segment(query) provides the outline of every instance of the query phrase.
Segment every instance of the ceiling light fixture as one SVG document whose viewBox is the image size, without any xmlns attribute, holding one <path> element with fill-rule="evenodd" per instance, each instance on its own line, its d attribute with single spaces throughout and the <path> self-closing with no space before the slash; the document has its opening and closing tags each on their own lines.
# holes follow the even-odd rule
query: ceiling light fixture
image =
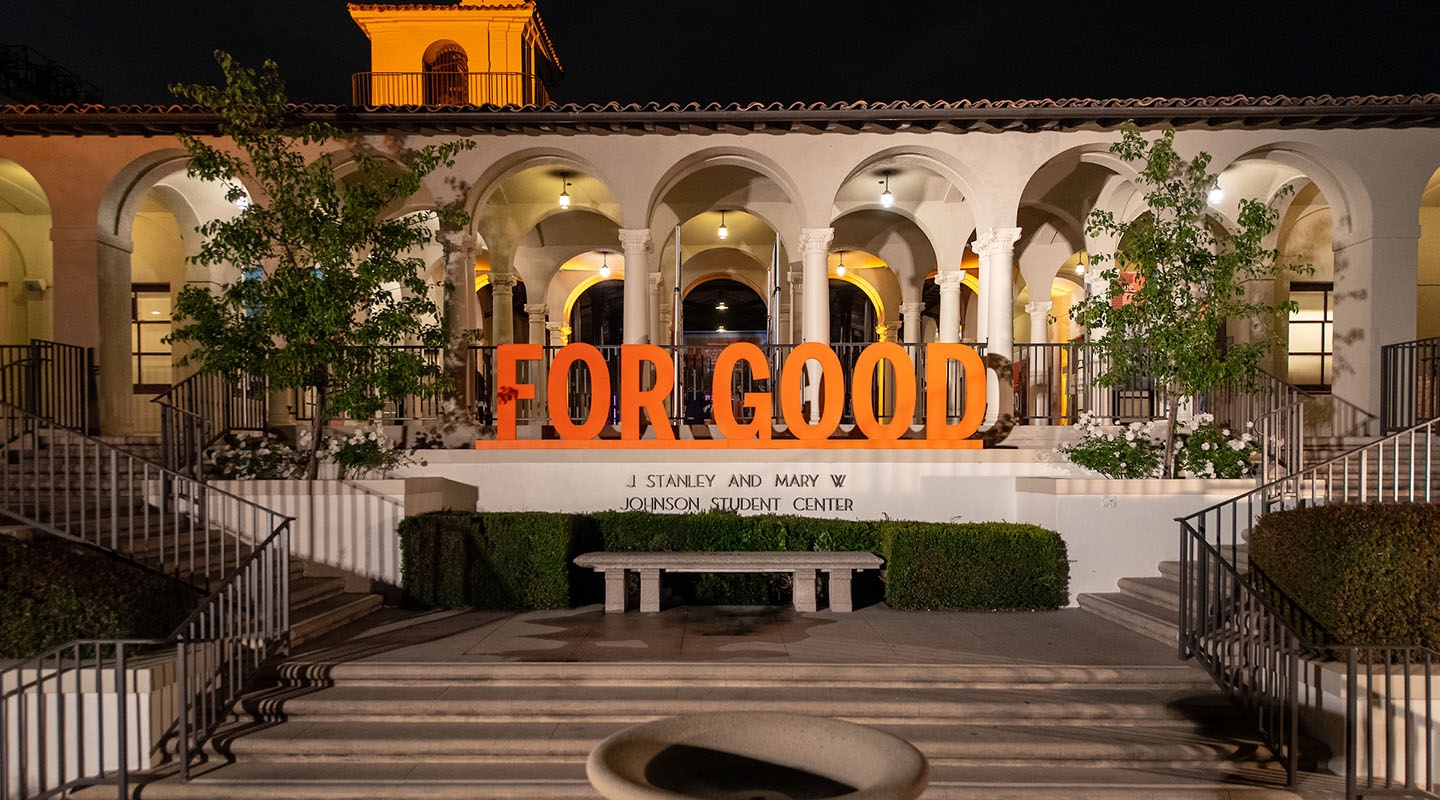
<svg viewBox="0 0 1440 800">
<path fill-rule="evenodd" d="M 610 277 L 611 271 L 608 265 L 608 252 L 602 252 L 602 265 L 599 271 L 599 275 L 602 279 Z"/>
<path fill-rule="evenodd" d="M 893 206 L 894 198 L 889 185 L 889 179 L 894 170 L 885 170 L 881 173 L 884 177 L 883 181 L 884 189 L 880 196 L 880 200 L 882 208 L 889 208 Z"/>
<path fill-rule="evenodd" d="M 558 203 L 560 208 L 568 210 L 571 205 L 571 200 L 568 189 L 571 184 L 569 180 L 570 173 L 566 172 L 560 172 L 559 176 L 562 182 L 562 191 L 559 196 Z"/>
<path fill-rule="evenodd" d="M 1220 187 L 1217 186 L 1210 189 L 1207 195 L 1207 201 L 1209 205 L 1218 206 L 1223 200 L 1224 194 Z"/>
<path fill-rule="evenodd" d="M 721 209 L 721 222 L 717 232 L 718 238 L 724 240 L 728 238 L 728 234 L 729 232 L 725 222 L 725 217 L 726 211 Z"/>
<path fill-rule="evenodd" d="M 235 207 L 240 211 L 243 212 L 249 208 L 251 204 L 250 198 L 244 194 L 240 194 L 235 198 L 234 203 Z"/>
<path fill-rule="evenodd" d="M 843 263 L 844 251 L 840 251 L 839 262 L 836 271 L 837 276 L 843 277 L 846 273 L 846 269 Z"/>
</svg>

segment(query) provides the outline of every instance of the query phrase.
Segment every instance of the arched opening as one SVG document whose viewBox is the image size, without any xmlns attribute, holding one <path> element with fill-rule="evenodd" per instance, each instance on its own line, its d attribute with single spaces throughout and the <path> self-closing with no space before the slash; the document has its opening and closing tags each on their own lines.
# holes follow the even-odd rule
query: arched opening
<svg viewBox="0 0 1440 800">
<path fill-rule="evenodd" d="M 51 226 L 51 209 L 45 193 L 33 176 L 18 163 L 0 158 L 0 344 L 24 344 L 31 338 L 52 339 L 52 323 L 47 295 L 53 281 L 51 241 L 49 237 Z"/>
<path fill-rule="evenodd" d="M 1440 336 L 1440 169 L 1431 175 L 1423 194 L 1419 211 L 1420 233 L 1417 276 L 1417 323 L 1416 338 L 1426 339 Z"/>
<path fill-rule="evenodd" d="M 584 290 L 572 306 L 566 323 L 569 328 L 568 342 L 584 343 L 601 347 L 623 344 L 623 281 L 610 279 L 596 282 Z"/>
<path fill-rule="evenodd" d="M 466 52 L 458 43 L 443 40 L 434 43 L 426 50 L 423 66 L 423 92 L 425 105 L 465 105 L 469 103 L 468 80 L 468 58 Z"/>
</svg>

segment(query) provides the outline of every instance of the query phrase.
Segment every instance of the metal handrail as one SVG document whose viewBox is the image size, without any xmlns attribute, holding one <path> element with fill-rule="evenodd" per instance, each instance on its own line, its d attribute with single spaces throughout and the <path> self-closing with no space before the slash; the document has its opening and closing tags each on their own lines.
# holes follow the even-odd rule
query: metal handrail
<svg viewBox="0 0 1440 800">
<path fill-rule="evenodd" d="M 40 339 L 31 339 L 27 345 L 0 345 L 0 400 L 53 420 L 70 429 L 93 433 L 98 430 L 97 394 L 95 386 L 96 370 L 93 349 Z"/>
<path fill-rule="evenodd" d="M 183 473 L 197 480 L 204 481 L 204 452 L 208 446 L 233 431 L 264 431 L 268 418 L 268 392 L 264 381 L 258 378 L 234 380 L 212 373 L 196 373 L 151 400 L 161 409 L 161 461 L 166 468 Z"/>
<path fill-rule="evenodd" d="M 1353 738 L 1363 723 L 1370 745 L 1364 760 L 1370 789 L 1404 786 L 1406 791 L 1436 797 L 1428 732 L 1434 720 L 1428 704 L 1423 715 L 1427 744 L 1423 752 L 1413 746 L 1414 715 L 1408 666 L 1394 692 L 1388 665 L 1383 681 L 1366 680 L 1364 713 L 1357 690 L 1362 660 L 1369 675 L 1375 662 L 1359 657 L 1370 648 L 1337 648 L 1326 645 L 1312 620 L 1303 633 L 1295 625 L 1302 619 L 1285 608 L 1292 603 L 1275 585 L 1240 570 L 1241 541 L 1262 514 L 1276 509 L 1360 502 L 1429 502 L 1439 489 L 1431 465 L 1439 420 L 1431 420 L 1302 470 L 1273 479 L 1244 494 L 1180 518 L 1180 571 L 1179 656 L 1194 657 L 1231 698 L 1255 716 L 1267 744 L 1285 764 L 1293 782 L 1298 750 L 1298 718 L 1302 680 L 1311 680 L 1298 664 L 1302 655 L 1346 654 L 1346 733 Z M 1347 798 L 1357 798 L 1361 758 L 1352 738 L 1346 752 Z M 1396 646 L 1388 650 L 1424 654 L 1425 669 L 1418 678 L 1428 687 L 1435 676 L 1433 654 L 1413 646 Z M 1403 715 L 1404 752 L 1395 750 L 1394 713 Z M 1380 725 L 1373 724 L 1376 704 L 1386 715 Z M 1416 788 L 1417 769 L 1424 771 L 1426 785 Z M 1376 759 L 1377 748 L 1384 750 L 1384 759 Z"/>
<path fill-rule="evenodd" d="M 1383 346 L 1381 350 L 1382 430 L 1387 434 L 1440 416 L 1440 336 Z"/>
<path fill-rule="evenodd" d="M 188 777 L 189 762 L 263 663 L 289 651 L 289 535 L 291 518 L 238 496 L 210 486 L 5 403 L 0 403 L 4 447 L 0 451 L 0 506 L 8 516 L 48 533 L 113 551 L 136 562 L 183 578 L 212 592 L 172 636 L 155 644 L 175 647 L 179 686 L 175 730 L 181 774 Z M 132 769 L 129 757 L 112 764 L 85 758 L 86 746 L 133 749 L 113 723 L 87 714 L 36 717 L 18 709 L 41 708 L 48 701 L 36 694 L 59 684 L 26 678 L 36 659 L 0 670 L 5 718 L 0 726 L 0 762 L 13 753 L 25 753 L 20 763 L 5 763 L 0 800 L 47 797 L 83 786 L 115 781 L 123 799 Z M 22 739 L 33 734 L 42 742 L 58 742 L 53 751 L 27 751 Z M 73 643 L 39 658 L 64 663 L 64 655 L 86 645 Z M 117 655 L 124 653 L 117 642 L 90 642 L 102 655 L 111 646 Z M 79 681 L 78 672 L 61 670 L 59 681 Z"/>
</svg>

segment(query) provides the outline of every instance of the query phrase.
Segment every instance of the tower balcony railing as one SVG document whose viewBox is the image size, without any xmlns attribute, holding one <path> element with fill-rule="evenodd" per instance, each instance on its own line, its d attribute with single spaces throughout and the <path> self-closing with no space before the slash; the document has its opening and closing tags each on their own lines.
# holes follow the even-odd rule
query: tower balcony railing
<svg viewBox="0 0 1440 800">
<path fill-rule="evenodd" d="M 515 72 L 365 72 L 352 75 L 352 102 L 359 106 L 391 106 L 414 105 L 438 106 L 523 105 L 546 105 L 551 101 L 543 81 L 537 75 Z"/>
</svg>

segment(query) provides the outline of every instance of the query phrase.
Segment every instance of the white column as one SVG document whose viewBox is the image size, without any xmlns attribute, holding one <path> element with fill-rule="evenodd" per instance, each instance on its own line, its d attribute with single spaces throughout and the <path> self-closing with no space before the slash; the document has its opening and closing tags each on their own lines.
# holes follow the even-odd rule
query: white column
<svg viewBox="0 0 1440 800">
<path fill-rule="evenodd" d="M 567 344 L 570 331 L 569 326 L 559 322 L 549 322 L 545 324 L 549 335 L 548 342 L 551 347 L 561 347 Z"/>
<path fill-rule="evenodd" d="M 1416 336 L 1417 301 L 1416 297 L 1419 227 L 1413 220 L 1376 227 L 1374 235 L 1361 241 L 1337 243 L 1335 249 L 1333 390 L 1335 395 L 1377 415 L 1381 410 L 1381 346 L 1413 340 Z"/>
<path fill-rule="evenodd" d="M 662 319 L 661 312 L 661 292 L 663 284 L 663 274 L 659 272 L 650 272 L 648 282 L 648 317 L 650 325 L 649 342 L 664 345 L 669 343 L 668 326 Z"/>
<path fill-rule="evenodd" d="M 624 284 L 623 341 L 628 344 L 646 343 L 650 342 L 649 307 L 649 285 L 650 270 L 648 259 L 651 243 L 650 231 L 646 229 L 623 229 L 618 232 L 624 255 L 625 265 Z"/>
<path fill-rule="evenodd" d="M 545 344 L 546 338 L 546 322 L 547 306 L 543 303 L 528 303 L 523 307 L 528 317 L 528 342 L 534 344 Z"/>
<path fill-rule="evenodd" d="M 989 255 L 976 250 L 978 256 L 977 275 L 977 280 L 979 287 L 977 301 L 977 313 L 975 317 L 975 341 L 985 343 L 988 339 L 990 298 L 994 289 Z"/>
<path fill-rule="evenodd" d="M 492 287 L 493 302 L 492 307 L 492 317 L 495 329 L 491 342 L 496 345 L 514 343 L 513 290 L 519 280 L 512 274 L 492 274 L 490 280 Z"/>
<path fill-rule="evenodd" d="M 96 353 L 99 371 L 96 390 L 98 397 L 99 422 L 102 433 L 124 435 L 134 431 L 133 407 L 135 399 L 131 344 L 131 242 L 110 238 L 97 238 L 98 323 L 105 335 L 101 336 Z M 53 311 L 59 329 L 59 321 L 76 314 L 77 309 L 67 309 L 57 305 Z"/>
<path fill-rule="evenodd" d="M 445 356 L 446 371 L 453 383 L 454 398 L 461 408 L 473 407 L 474 401 L 475 380 L 468 367 L 469 339 L 467 334 L 477 327 L 477 306 L 475 290 L 475 255 L 477 242 L 474 237 L 457 230 L 446 230 L 437 236 L 444 253 L 444 279 L 450 287 L 445 296 L 443 312 L 448 334 Z"/>
<path fill-rule="evenodd" d="M 1027 303 L 1025 309 L 1030 318 L 1030 343 L 1044 344 L 1048 342 L 1049 338 L 1048 334 L 1049 314 L 1053 307 L 1053 301 Z"/>
<path fill-rule="evenodd" d="M 783 344 L 793 344 L 797 342 L 796 329 L 796 312 L 797 307 L 801 310 L 803 316 L 803 272 L 793 270 L 788 272 L 786 277 L 789 289 L 787 297 L 785 324 L 785 336 Z M 801 302 L 797 305 L 797 297 L 802 298 Z"/>
<path fill-rule="evenodd" d="M 943 270 L 936 275 L 941 297 L 938 341 L 944 343 L 955 343 L 961 341 L 960 321 L 961 317 L 960 302 L 960 290 L 964 277 L 963 271 L 953 270 Z"/>
<path fill-rule="evenodd" d="M 899 307 L 902 319 L 902 336 L 904 344 L 917 344 L 921 343 L 923 331 L 923 313 L 926 305 L 922 302 L 913 302 L 909 303 L 902 303 Z"/>
<path fill-rule="evenodd" d="M 800 240 L 803 262 L 803 317 L 802 340 L 807 342 L 814 341 L 828 344 L 830 330 L 828 284 L 828 249 L 834 234 L 833 228 L 810 228 L 802 230 Z"/>
<path fill-rule="evenodd" d="M 1013 248 L 1021 234 L 1021 228 L 1001 228 L 988 230 L 978 235 L 972 247 L 982 258 L 988 256 L 990 298 L 987 315 L 987 354 L 996 354 L 1011 358 L 1013 351 Z"/>
<path fill-rule="evenodd" d="M 834 232 L 832 228 L 802 229 L 800 241 L 802 253 L 803 275 L 803 304 L 804 312 L 802 334 L 803 341 L 829 344 L 830 325 L 828 287 L 828 247 L 833 238 Z M 821 411 L 819 404 L 820 365 L 813 361 L 807 363 L 807 379 L 805 389 L 805 400 L 809 402 L 811 424 L 818 423 Z"/>
</svg>

